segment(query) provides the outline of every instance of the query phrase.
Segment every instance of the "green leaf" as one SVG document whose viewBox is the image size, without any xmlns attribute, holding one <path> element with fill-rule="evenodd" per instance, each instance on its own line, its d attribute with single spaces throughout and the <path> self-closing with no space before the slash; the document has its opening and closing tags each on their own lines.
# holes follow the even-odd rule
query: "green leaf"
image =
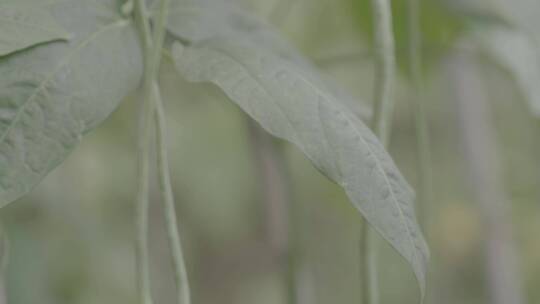
<svg viewBox="0 0 540 304">
<path fill-rule="evenodd" d="M 192 42 L 200 41 L 214 36 L 221 33 L 234 32 L 240 31 L 245 33 L 259 31 L 265 27 L 261 28 L 261 22 L 246 12 L 226 1 L 218 0 L 178 0 L 172 2 L 169 11 L 169 15 L 167 29 L 177 37 Z"/>
<path fill-rule="evenodd" d="M 42 43 L 58 40 L 67 40 L 69 36 L 68 32 L 59 25 L 48 11 L 40 8 L 26 7 L 18 5 L 10 5 L 3 2 L 0 6 L 0 56 L 4 56 L 23 49 Z"/>
<path fill-rule="evenodd" d="M 125 20 L 119 14 L 117 0 L 99 0 L 91 1 L 65 0 L 45 6 L 62 27 L 68 29 L 72 38 L 69 42 L 56 42 L 39 45 L 27 51 L 14 54 L 0 59 L 0 207 L 8 204 L 31 190 L 50 171 L 61 163 L 79 142 L 82 136 L 97 126 L 106 119 L 128 93 L 138 86 L 142 72 L 142 58 L 137 34 L 130 20 Z"/>
<path fill-rule="evenodd" d="M 171 3 L 167 27 L 168 31 L 177 39 L 190 43 L 196 43 L 220 35 L 240 35 L 271 51 L 282 59 L 292 61 L 313 73 L 317 73 L 311 64 L 283 39 L 271 25 L 229 2 L 221 0 L 178 0 Z M 340 96 L 339 101 L 345 103 L 352 111 L 363 119 L 371 119 L 372 111 L 370 107 L 345 93 L 337 86 L 326 80 L 326 86 L 335 94 Z"/>
<path fill-rule="evenodd" d="M 418 280 L 423 297 L 425 286 L 425 273 L 430 253 L 417 223 L 414 208 L 414 193 L 374 134 L 348 107 L 343 93 L 336 93 L 308 63 L 282 57 L 261 45 L 255 37 L 239 34 L 221 35 L 198 42 L 185 48 L 177 42 L 173 48 L 173 55 L 177 68 L 190 82 L 211 82 L 222 89 L 228 97 L 271 134 L 295 144 L 324 174 L 344 188 L 349 198 L 372 226 L 410 263 Z"/>
</svg>

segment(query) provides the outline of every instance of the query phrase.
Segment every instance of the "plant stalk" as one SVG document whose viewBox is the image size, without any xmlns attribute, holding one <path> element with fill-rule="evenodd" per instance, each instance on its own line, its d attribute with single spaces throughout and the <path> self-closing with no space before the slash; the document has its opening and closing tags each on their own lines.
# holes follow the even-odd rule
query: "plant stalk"
<svg viewBox="0 0 540 304">
<path fill-rule="evenodd" d="M 364 221 L 362 227 L 362 231 L 360 249 L 362 253 L 361 273 L 362 277 L 361 279 L 362 287 L 362 304 L 374 304 L 379 303 L 378 281 L 377 264 L 378 261 L 377 256 L 377 244 L 375 241 L 375 234 L 370 228 L 366 221 Z"/>
<path fill-rule="evenodd" d="M 394 103 L 394 96 L 393 96 L 395 72 L 395 50 L 390 0 L 371 0 L 374 20 L 375 40 L 375 54 L 376 58 L 374 98 L 374 115 L 372 123 L 374 131 L 384 146 L 387 147 L 390 140 Z"/>
<path fill-rule="evenodd" d="M 152 304 L 149 264 L 148 233 L 149 182 L 150 164 L 150 152 L 152 128 L 151 120 L 153 111 L 152 104 L 153 90 L 153 85 L 156 79 L 160 64 L 163 45 L 169 0 L 161 0 L 159 11 L 152 38 L 149 22 L 149 17 L 145 1 L 143 0 L 136 0 L 134 4 L 135 14 L 143 43 L 144 57 L 144 73 L 142 89 L 143 96 L 139 119 L 138 154 L 138 183 L 136 227 L 137 234 L 136 243 L 137 282 L 139 294 L 139 299 L 142 304 Z"/>
<path fill-rule="evenodd" d="M 425 228 L 427 219 L 426 218 L 428 204 L 432 196 L 432 186 L 431 155 L 428 122 L 423 95 L 424 87 L 422 73 L 422 38 L 420 24 L 421 10 L 419 0 L 409 0 L 408 11 L 409 54 L 410 74 L 413 86 L 413 94 L 415 110 L 414 112 L 417 146 L 417 150 L 418 194 L 418 217 L 421 225 Z"/>
<path fill-rule="evenodd" d="M 160 190 L 164 201 L 163 205 L 163 209 L 167 230 L 167 234 L 175 273 L 175 277 L 177 292 L 177 303 L 182 304 L 190 304 L 191 302 L 189 283 L 186 269 L 178 226 L 176 217 L 175 202 L 170 177 L 168 156 L 166 140 L 167 136 L 166 131 L 166 117 L 159 87 L 157 83 L 153 83 L 155 106 L 154 117 L 156 130 L 157 148 L 158 152 L 157 157 Z"/>
<path fill-rule="evenodd" d="M 149 116 L 151 112 L 151 103 L 149 99 L 149 75 L 151 44 L 151 36 L 147 13 L 144 0 L 136 0 L 134 4 L 136 18 L 143 43 L 145 75 L 144 74 L 143 92 L 144 98 L 140 109 L 139 118 L 138 145 L 138 174 L 137 172 L 138 186 L 136 216 L 136 254 L 137 276 L 137 288 L 139 295 L 139 300 L 141 304 L 153 304 L 151 293 L 149 266 L 148 236 L 149 178 L 149 151 L 151 128 Z"/>
<path fill-rule="evenodd" d="M 159 87 L 156 82 L 157 72 L 162 56 L 164 39 L 165 37 L 167 17 L 170 0 L 161 0 L 158 16 L 154 30 L 154 39 L 153 62 L 156 64 L 154 72 L 153 83 L 153 92 L 155 104 L 155 123 L 157 134 L 158 155 L 157 158 L 161 193 L 164 200 L 163 208 L 172 260 L 175 271 L 175 276 L 178 304 L 191 304 L 191 298 L 189 284 L 181 242 L 181 238 L 178 229 L 174 198 L 170 178 L 168 156 L 166 144 L 166 119 Z"/>
<path fill-rule="evenodd" d="M 374 20 L 375 40 L 375 51 L 376 59 L 374 97 L 374 114 L 372 122 L 372 128 L 384 146 L 387 147 L 390 139 L 394 104 L 393 92 L 395 73 L 395 51 L 391 7 L 390 0 L 371 0 Z M 363 304 L 379 304 L 379 296 L 377 270 L 377 256 L 378 246 L 376 239 L 375 232 L 369 228 L 368 222 L 364 221 L 362 232 L 362 249 L 363 268 L 361 273 L 363 285 Z"/>
<path fill-rule="evenodd" d="M 149 269 L 148 230 L 149 187 L 150 167 L 149 159 L 150 153 L 149 149 L 151 133 L 150 117 L 148 117 L 152 109 L 150 100 L 144 99 L 141 108 L 139 118 L 138 156 L 138 171 L 137 175 L 138 182 L 136 227 L 137 233 L 137 251 L 136 251 L 138 286 L 139 295 L 141 303 L 146 304 L 152 304 Z"/>
</svg>

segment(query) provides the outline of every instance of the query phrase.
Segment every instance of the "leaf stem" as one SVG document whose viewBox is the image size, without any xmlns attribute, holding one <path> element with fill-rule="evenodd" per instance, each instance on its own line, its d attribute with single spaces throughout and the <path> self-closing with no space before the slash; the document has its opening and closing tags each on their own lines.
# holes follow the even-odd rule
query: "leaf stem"
<svg viewBox="0 0 540 304">
<path fill-rule="evenodd" d="M 139 30 L 143 40 L 144 58 L 144 64 L 145 70 L 142 89 L 143 97 L 139 120 L 138 159 L 138 184 L 136 229 L 137 233 L 137 247 L 136 251 L 139 298 L 142 304 L 152 304 L 151 287 L 149 269 L 148 228 L 149 184 L 150 151 L 152 127 L 151 120 L 153 111 L 152 98 L 156 93 L 154 86 L 161 60 L 169 0 L 161 0 L 157 21 L 154 26 L 154 31 L 152 36 L 151 32 L 145 0 L 137 0 L 134 4 L 135 8 L 135 16 L 138 22 Z M 170 221 L 170 216 L 168 216 L 166 221 Z M 160 155 L 160 162 L 164 161 Z M 165 195 L 167 200 L 169 195 Z"/>
<path fill-rule="evenodd" d="M 384 146 L 387 147 L 390 139 L 394 103 L 393 92 L 395 73 L 395 52 L 391 8 L 390 0 L 371 0 L 374 20 L 376 65 L 375 74 L 376 74 L 374 92 L 374 116 L 372 122 L 372 128 Z M 363 253 L 362 257 L 363 261 L 362 277 L 363 287 L 363 304 L 378 304 L 379 300 L 377 269 L 377 253 L 378 245 L 374 233 L 369 227 L 366 221 L 364 221 L 361 249 Z"/>
<path fill-rule="evenodd" d="M 371 0 L 372 4 L 374 19 L 376 67 L 375 71 L 374 110 L 373 127 L 374 131 L 386 148 L 390 139 L 394 102 L 393 92 L 395 73 L 395 52 L 391 8 L 390 0 Z"/>
<path fill-rule="evenodd" d="M 149 116 L 152 111 L 149 93 L 150 91 L 150 64 L 151 38 L 144 0 L 136 0 L 135 5 L 135 12 L 143 42 L 145 71 L 143 87 L 143 92 L 144 98 L 141 106 L 139 115 L 138 158 L 138 186 L 136 216 L 136 252 L 137 278 L 139 297 L 140 304 L 153 304 L 151 293 L 149 266 L 148 233 L 149 181 L 149 151 L 151 128 Z"/>
<path fill-rule="evenodd" d="M 127 0 L 130 1 L 135 1 L 134 6 L 134 12 L 138 25 L 140 34 L 143 41 L 143 47 L 145 55 L 151 53 L 152 42 L 152 38 L 151 34 L 147 8 L 146 7 L 145 0 Z M 145 63 L 147 63 L 149 58 L 145 57 Z"/>
<path fill-rule="evenodd" d="M 191 304 L 189 283 L 182 248 L 180 235 L 178 231 L 178 226 L 176 216 L 174 197 L 170 179 L 169 165 L 166 141 L 167 136 L 166 131 L 166 118 L 160 91 L 158 84 L 155 82 L 153 87 L 155 104 L 155 110 L 154 114 L 156 130 L 157 148 L 158 152 L 157 156 L 160 190 L 164 199 L 163 210 L 167 228 L 167 233 L 175 274 L 175 279 L 177 287 L 177 302 L 180 304 Z"/>
<path fill-rule="evenodd" d="M 362 289 L 362 304 L 372 304 L 379 303 L 378 285 L 377 260 L 377 247 L 374 239 L 375 235 L 365 220 L 362 225 L 361 246 L 360 250 L 363 252 L 362 258 L 361 269 L 362 279 L 361 277 Z"/>
<path fill-rule="evenodd" d="M 415 117 L 415 123 L 417 142 L 418 164 L 418 191 L 419 195 L 418 199 L 419 205 L 418 209 L 420 222 L 425 228 L 426 224 L 426 216 L 428 203 L 431 198 L 432 184 L 432 173 L 430 169 L 431 161 L 431 155 L 427 115 L 424 102 L 423 93 L 422 64 L 422 39 L 420 25 L 420 18 L 421 10 L 419 0 L 409 0 L 408 13 L 409 51 L 410 76 L 413 83 L 413 94 L 415 109 L 414 113 Z"/>
</svg>

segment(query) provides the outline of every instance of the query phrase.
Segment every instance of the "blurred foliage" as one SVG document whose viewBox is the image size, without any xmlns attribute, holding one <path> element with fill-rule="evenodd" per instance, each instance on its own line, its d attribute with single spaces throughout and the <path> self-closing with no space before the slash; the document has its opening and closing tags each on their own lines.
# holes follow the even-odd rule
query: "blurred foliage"
<svg viewBox="0 0 540 304">
<path fill-rule="evenodd" d="M 424 61 L 431 64 L 439 62 L 441 58 L 448 49 L 452 48 L 455 41 L 463 32 L 465 27 L 463 18 L 457 18 L 455 11 L 449 10 L 442 0 L 420 0 L 422 11 L 420 23 L 422 35 L 422 51 L 424 56 Z M 408 23 L 408 1 L 392 1 L 392 8 L 395 38 L 396 38 L 396 55 L 398 63 L 400 67 L 406 68 L 408 63 L 408 49 L 409 44 Z M 368 38 L 368 42 L 373 42 L 373 18 L 370 1 L 358 1 L 350 0 L 358 27 Z"/>
<path fill-rule="evenodd" d="M 131 96 L 103 126 L 88 136 L 81 146 L 30 195 L 3 209 L 0 215 L 10 239 L 10 262 L 5 275 L 9 304 L 58 304 L 135 303 L 133 241 L 134 235 L 135 151 L 137 96 Z M 170 127 L 170 147 L 174 188 L 177 198 L 178 213 L 194 295 L 194 303 L 269 304 L 283 303 L 285 287 L 264 231 L 265 214 L 258 195 L 255 168 L 247 136 L 246 118 L 213 86 L 186 84 L 173 70 L 171 62 L 165 61 L 161 75 Z M 453 96 L 444 67 L 445 55 L 456 50 L 454 42 L 467 34 L 467 22 L 476 15 L 459 14 L 440 0 L 423 0 L 421 25 L 424 41 L 426 93 L 432 137 L 435 196 L 429 206 L 426 233 L 432 254 L 427 303 L 448 304 L 454 303 L 473 304 L 487 303 L 482 255 L 482 227 L 477 208 L 470 195 L 457 128 Z M 310 303 L 359 303 L 359 239 L 361 218 L 340 190 L 318 173 L 298 151 L 285 143 L 279 142 L 286 154 L 294 193 L 293 234 L 300 259 L 301 289 Z M 540 230 L 540 161 L 540 122 L 529 114 L 525 102 L 506 74 L 490 65 L 483 65 L 484 79 L 495 114 L 505 180 L 511 203 L 515 230 L 529 303 L 540 303 L 540 242 L 537 235 Z M 282 23 L 276 24 L 291 41 L 326 72 L 329 78 L 339 83 L 362 101 L 371 102 L 373 74 L 370 46 L 372 26 L 369 0 L 298 0 L 291 4 Z M 416 183 L 415 139 L 410 90 L 406 73 L 402 73 L 398 83 L 395 133 L 390 151 L 412 185 Z M 151 215 L 151 251 L 156 303 L 172 303 L 174 289 L 158 195 L 154 185 Z M 381 268 L 382 303 L 416 303 L 417 292 L 413 276 L 401 258 L 388 247 L 383 247 L 380 254 Z M 394 0 L 393 5 L 399 65 L 406 69 L 407 27 L 407 0 Z M 245 7 L 264 17 L 270 15 L 275 0 L 244 0 Z"/>
</svg>

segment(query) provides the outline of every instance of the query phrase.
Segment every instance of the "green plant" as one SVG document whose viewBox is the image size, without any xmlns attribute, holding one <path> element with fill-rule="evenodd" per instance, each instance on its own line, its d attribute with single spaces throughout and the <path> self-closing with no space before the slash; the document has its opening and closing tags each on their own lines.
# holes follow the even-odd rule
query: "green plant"
<svg viewBox="0 0 540 304">
<path fill-rule="evenodd" d="M 383 144 L 350 107 L 357 101 L 323 78 L 318 70 L 293 48 L 267 23 L 225 1 L 199 0 L 153 0 L 149 10 L 143 0 L 121 2 L 114 0 L 78 1 L 74 0 L 30 0 L 20 1 L 10 0 L 1 4 L 0 23 L 17 28 L 17 32 L 0 29 L 0 143 L 0 205 L 4 206 L 27 193 L 68 156 L 84 135 L 102 123 L 126 95 L 138 89 L 142 97 L 139 138 L 139 172 L 137 203 L 137 243 L 138 287 L 142 303 L 152 303 L 149 276 L 147 238 L 149 173 L 153 129 L 157 131 L 157 165 L 171 251 L 174 262 L 179 303 L 190 303 L 189 291 L 176 220 L 166 152 L 165 118 L 157 76 L 163 55 L 173 60 L 178 71 L 189 81 L 213 83 L 269 133 L 295 144 L 323 174 L 340 185 L 368 223 L 406 259 L 416 274 L 423 298 L 429 252 L 417 222 L 414 207 L 414 193 L 383 146 L 388 140 L 392 104 L 391 91 L 393 68 L 391 48 L 381 59 L 382 70 L 374 127 Z M 389 43 L 385 28 L 380 37 L 383 46 Z M 391 16 L 384 14 L 383 26 L 391 25 Z"/>
</svg>

